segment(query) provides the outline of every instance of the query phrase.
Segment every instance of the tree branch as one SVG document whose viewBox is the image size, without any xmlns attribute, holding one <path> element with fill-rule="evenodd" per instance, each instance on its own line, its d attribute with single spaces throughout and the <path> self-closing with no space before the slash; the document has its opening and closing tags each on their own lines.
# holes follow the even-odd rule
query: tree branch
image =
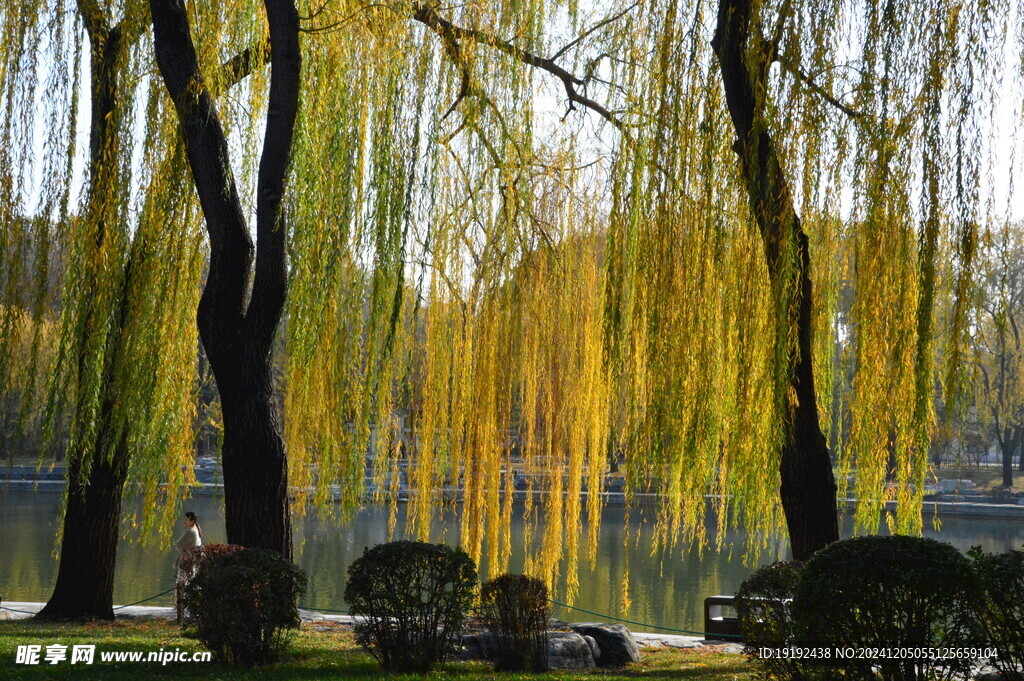
<svg viewBox="0 0 1024 681">
<path fill-rule="evenodd" d="M 217 80 L 218 85 L 222 91 L 229 89 L 244 79 L 258 68 L 269 63 L 271 53 L 269 40 L 262 40 L 247 47 L 227 60 L 221 65 Z"/>
<path fill-rule="evenodd" d="M 220 346 L 208 341 L 228 327 L 236 331 L 244 317 L 245 291 L 251 265 L 253 246 L 245 220 L 230 163 L 227 140 L 211 95 L 202 78 L 183 0 L 150 0 L 157 65 L 177 112 L 194 181 L 204 215 L 211 248 L 210 269 L 199 306 L 198 323 L 212 365 L 225 359 L 216 355 Z"/>
<path fill-rule="evenodd" d="M 782 68 L 791 74 L 803 83 L 809 89 L 818 95 L 828 103 L 838 109 L 849 117 L 855 119 L 859 119 L 864 116 L 863 112 L 856 110 L 844 103 L 834 96 L 814 80 L 815 79 L 801 70 L 800 66 L 779 54 L 776 60 Z"/>
<path fill-rule="evenodd" d="M 301 62 L 299 38 L 299 19 L 293 0 L 264 0 L 269 28 L 271 72 L 265 137 L 257 178 L 256 209 L 257 252 L 252 294 L 245 322 L 259 345 L 269 354 L 283 310 L 287 291 L 287 270 L 285 249 L 287 236 L 287 224 L 284 205 L 285 186 L 298 110 Z"/>
<path fill-rule="evenodd" d="M 457 41 L 468 40 L 489 46 L 514 58 L 523 63 L 545 71 L 562 81 L 569 101 L 569 111 L 575 110 L 578 104 L 597 113 L 618 129 L 623 129 L 623 122 L 601 104 L 580 93 L 577 88 L 586 84 L 585 80 L 573 74 L 554 62 L 554 58 L 545 58 L 523 49 L 483 31 L 457 26 L 443 17 L 433 8 L 420 3 L 413 3 L 413 19 L 425 25 L 447 41 Z"/>
<path fill-rule="evenodd" d="M 77 5 L 79 14 L 82 18 L 87 32 L 92 40 L 99 36 L 105 35 L 109 30 L 104 13 L 97 0 L 77 0 Z"/>
<path fill-rule="evenodd" d="M 556 60 L 564 54 L 570 49 L 603 27 L 616 21 L 637 7 L 639 3 L 634 3 L 626 9 L 611 17 L 599 22 L 590 28 L 581 33 L 578 37 L 563 47 L 549 58 L 552 61 Z"/>
<path fill-rule="evenodd" d="M 779 50 L 776 42 L 768 42 L 761 39 L 761 48 L 766 50 L 769 57 L 770 62 L 777 62 L 783 70 L 790 74 L 805 85 L 808 89 L 818 95 L 828 103 L 838 109 L 850 118 L 857 119 L 863 118 L 864 114 L 841 101 L 821 85 L 810 75 L 803 71 L 799 65 L 787 57 Z"/>
</svg>

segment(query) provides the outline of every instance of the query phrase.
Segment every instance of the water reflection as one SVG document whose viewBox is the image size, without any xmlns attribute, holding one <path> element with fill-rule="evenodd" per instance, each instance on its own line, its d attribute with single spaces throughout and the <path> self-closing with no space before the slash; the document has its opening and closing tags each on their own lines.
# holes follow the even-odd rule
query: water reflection
<svg viewBox="0 0 1024 681">
<path fill-rule="evenodd" d="M 677 629 L 701 629 L 703 600 L 708 595 L 733 592 L 754 567 L 743 564 L 743 535 L 734 532 L 727 535 L 723 552 L 678 549 L 670 556 L 651 557 L 652 533 L 650 526 L 637 527 L 635 514 L 627 547 L 625 516 L 623 508 L 609 507 L 604 510 L 594 569 L 583 562 L 577 607 Z M 0 544 L 5 550 L 0 565 L 0 593 L 5 601 L 44 601 L 49 596 L 58 569 L 53 553 L 59 495 L 50 493 L 10 492 L 0 495 Z M 347 566 L 367 547 L 387 540 L 387 512 L 381 507 L 366 507 L 347 526 L 337 527 L 310 516 L 295 522 L 296 560 L 310 575 L 306 605 L 342 610 L 347 608 L 342 597 Z M 174 552 L 170 546 L 144 548 L 136 543 L 123 543 L 118 553 L 115 603 L 132 603 L 171 587 Z M 944 518 L 938 532 L 927 516 L 925 534 L 949 542 L 963 551 L 978 543 L 990 552 L 1019 548 L 1024 541 L 1024 523 L 1014 519 Z M 218 497 L 197 496 L 187 506 L 199 514 L 207 544 L 225 540 L 222 502 Z M 523 525 L 520 519 L 514 524 L 511 571 L 521 570 L 523 563 Z M 447 527 L 446 540 L 457 542 L 457 524 L 453 514 L 436 518 L 438 538 Z M 595 619 L 590 615 L 555 607 L 554 615 L 570 621 Z M 630 604 L 624 608 L 621 584 L 629 562 Z M 785 549 L 778 545 L 760 557 L 762 563 L 771 561 Z M 150 601 L 156 605 L 170 605 L 169 595 Z M 400 507 L 398 534 L 403 526 L 404 507 Z M 848 518 L 843 533 L 850 533 Z"/>
</svg>

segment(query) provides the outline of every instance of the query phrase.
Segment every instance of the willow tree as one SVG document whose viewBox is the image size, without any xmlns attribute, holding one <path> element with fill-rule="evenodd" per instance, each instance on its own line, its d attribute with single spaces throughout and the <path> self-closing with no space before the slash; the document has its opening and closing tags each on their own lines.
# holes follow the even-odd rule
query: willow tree
<svg viewBox="0 0 1024 681">
<path fill-rule="evenodd" d="M 981 200 L 980 164 L 990 151 L 980 130 L 992 130 L 994 112 L 981 104 L 1004 75 L 1003 55 L 1015 9 L 1006 3 L 976 7 L 969 3 L 767 2 L 724 0 L 718 4 L 711 43 L 721 84 L 701 79 L 689 122 L 661 114 L 681 92 L 671 81 L 649 109 L 662 121 L 651 156 L 678 144 L 682 174 L 706 158 L 707 134 L 720 136 L 712 144 L 728 143 L 739 159 L 739 171 L 730 186 L 743 188 L 742 222 L 757 226 L 769 288 L 769 346 L 764 348 L 772 377 L 770 439 L 763 463 L 780 470 L 780 491 L 794 556 L 801 559 L 836 537 L 834 476 L 820 424 L 836 407 L 851 409 L 853 426 L 838 457 L 843 491 L 851 469 L 856 474 L 857 524 L 862 529 L 877 528 L 878 512 L 887 497 L 900 503 L 894 527 L 906 532 L 920 532 L 920 504 L 933 416 L 936 339 L 933 308 L 939 285 L 935 264 L 945 257 L 955 264 L 946 289 L 960 302 L 946 336 L 947 386 L 951 393 L 960 380 L 976 223 L 984 221 L 990 204 Z M 836 292 L 841 278 L 854 283 L 854 392 L 850 405 L 829 405 L 830 390 L 819 390 L 821 369 L 829 387 L 833 347 Z M 667 3 L 651 20 L 667 41 L 682 41 L 686 49 L 659 52 L 658 73 L 692 74 L 707 57 L 701 7 L 686 15 L 676 3 Z M 688 197 L 674 197 L 671 183 L 653 183 L 660 198 L 685 211 Z M 895 460 L 894 484 L 885 485 L 890 452 Z M 730 125 L 723 129 L 714 113 L 724 105 Z M 850 261 L 836 261 L 849 243 Z"/>
<path fill-rule="evenodd" d="M 365 467 L 371 465 L 378 497 L 396 509 L 401 473 L 411 481 L 413 532 L 435 538 L 437 503 L 459 503 L 459 541 L 496 571 L 509 562 L 515 470 L 526 480 L 525 510 L 533 540 L 526 569 L 554 582 L 563 563 L 572 593 L 583 530 L 596 537 L 609 461 L 621 463 L 629 503 L 656 494 L 658 546 L 721 543 L 729 527 L 745 527 L 753 551 L 786 526 L 797 558 L 836 538 L 834 462 L 841 492 L 855 473 L 859 528 L 875 529 L 885 499 L 898 501 L 894 530 L 918 532 L 935 382 L 956 394 L 969 316 L 960 304 L 941 335 L 932 318 L 936 292 L 968 302 L 976 226 L 990 219 L 981 169 L 992 112 L 982 104 L 1005 69 L 1002 59 L 1016 9 L 1006 3 L 721 0 L 692 6 L 670 0 L 593 4 L 533 0 L 448 7 L 435 3 L 334 1 L 296 9 L 291 3 L 238 4 L 186 7 L 182 0 L 152 0 L 157 61 L 174 106 L 206 222 L 212 261 L 197 319 L 226 409 L 224 457 L 229 540 L 288 551 L 288 482 L 298 507 L 350 513 L 361 497 Z M 270 25 L 271 76 L 267 99 L 260 73 L 237 105 L 209 85 L 222 59 L 263 38 Z M 835 339 L 852 337 L 854 381 L 850 402 L 831 402 Z M 284 442 L 269 369 L 274 336 L 284 314 Z M 254 244 L 233 168 L 249 174 L 256 162 Z M 837 438 L 833 463 L 820 424 L 848 410 L 851 429 Z M 853 283 L 852 326 L 838 328 L 837 291 Z M 211 26 L 229 26 L 231 35 L 191 40 Z M 941 372 L 934 357 L 940 344 L 949 365 Z M 951 276 L 939 278 L 938 262 L 952 262 Z M 262 153 L 255 129 L 266 121 Z"/>
<path fill-rule="evenodd" d="M 125 360 L 123 337 L 129 303 L 126 289 L 131 276 L 126 256 L 125 187 L 119 181 L 125 165 L 118 148 L 125 130 L 116 130 L 118 119 L 131 120 L 119 106 L 123 79 L 128 73 L 128 54 L 144 30 L 143 20 L 126 9 L 122 20 L 114 24 L 98 4 L 85 0 L 77 5 L 90 45 L 89 189 L 83 217 L 92 252 L 86 252 L 81 265 L 78 299 L 70 307 L 81 317 L 72 323 L 78 332 L 71 339 L 78 347 L 76 372 L 78 376 L 73 421 L 77 429 L 67 457 L 67 484 L 59 572 L 52 596 L 38 616 L 42 618 L 98 617 L 112 620 L 115 557 L 120 527 L 121 501 L 129 463 L 127 431 L 120 427 L 113 413 L 117 402 L 124 399 L 114 381 Z M 102 261 L 111 261 L 115 272 L 114 281 L 102 282 Z M 100 342 L 104 346 L 90 357 L 88 348 Z M 93 418 L 88 411 L 99 408 L 99 414 Z"/>
<path fill-rule="evenodd" d="M 992 29 L 1008 5 L 973 12 L 958 3 L 924 3 L 911 9 L 893 3 L 719 2 L 712 42 L 739 167 L 738 184 L 744 191 L 746 219 L 758 227 L 770 288 L 774 425 L 775 454 L 766 453 L 780 468 L 780 491 L 794 556 L 801 559 L 836 537 L 834 476 L 820 425 L 835 408 L 814 374 L 822 369 L 829 387 L 833 336 L 823 332 L 834 324 L 838 278 L 854 281 L 854 394 L 851 408 L 853 427 L 839 456 L 843 483 L 855 469 L 859 528 L 875 528 L 882 499 L 894 498 L 901 503 L 896 523 L 901 531 L 920 531 L 920 506 L 933 414 L 935 339 L 933 320 L 937 258 L 949 257 L 959 268 L 948 284 L 961 303 L 946 345 L 953 369 L 962 348 L 974 229 L 986 204 L 977 201 L 978 159 L 986 151 L 976 129 L 993 124 L 975 97 L 991 90 L 1001 75 L 1001 54 L 1008 34 Z M 684 15 L 677 30 L 692 47 L 677 58 L 666 56 L 669 69 L 701 52 Z M 890 453 L 896 462 L 895 485 L 884 485 Z M 914 12 L 926 18 L 915 31 L 902 31 Z M 711 129 L 708 110 L 695 107 L 703 129 Z M 835 262 L 849 242 L 853 261 Z M 694 134 L 683 128 L 676 133 L 685 143 Z M 956 170 L 944 175 L 944 162 Z M 700 26 L 699 9 L 691 25 Z"/>
<path fill-rule="evenodd" d="M 327 37 L 309 42 L 294 158 L 294 226 L 287 324 L 286 425 L 291 480 L 303 505 L 358 498 L 366 450 L 375 442 L 376 491 L 397 491 L 400 471 L 410 476 L 414 531 L 430 538 L 435 505 L 454 497 L 461 503 L 460 541 L 498 570 L 509 557 L 512 470 L 524 471 L 529 487 L 526 517 L 547 527 L 527 567 L 551 580 L 563 558 L 573 569 L 585 510 L 596 533 L 603 480 L 610 458 L 623 461 L 628 499 L 659 493 L 659 543 L 705 542 L 708 510 L 718 516 L 717 542 L 736 524 L 749 528 L 752 550 L 783 525 L 799 558 L 837 537 L 835 465 L 841 492 L 855 473 L 858 528 L 875 530 L 884 500 L 898 501 L 895 530 L 918 532 L 936 383 L 953 399 L 961 389 L 976 225 L 989 218 L 980 173 L 993 112 L 981 104 L 1001 76 L 1013 6 L 942 2 L 903 5 L 836 2 L 623 3 L 594 9 L 573 2 L 450 7 L 426 3 L 327 3 L 317 15 Z M 832 403 L 836 336 L 852 337 L 854 386 L 851 402 Z M 836 437 L 833 460 L 820 424 L 848 410 L 853 429 Z M 838 291 L 851 284 L 855 297 L 850 328 L 838 328 Z M 935 297 L 958 299 L 949 328 L 935 328 Z M 404 433 L 395 406 L 409 410 L 413 438 Z M 939 262 L 951 262 L 950 277 L 939 278 Z"/>
<path fill-rule="evenodd" d="M 121 507 L 127 483 L 142 497 L 142 539 L 167 534 L 185 485 L 192 481 L 196 333 L 191 318 L 197 304 L 204 254 L 176 130 L 164 113 L 161 96 L 145 79 L 152 65 L 147 4 L 142 2 L 100 3 L 82 0 L 70 14 L 62 4 L 44 9 L 29 3 L 9 3 L 2 15 L 8 46 L 3 74 L 5 102 L 11 115 L 4 130 L 5 149 L 13 149 L 22 175 L 5 187 L 2 218 L 5 229 L 14 229 L 13 216 L 36 210 L 35 224 L 58 225 L 50 241 L 38 238 L 39 252 L 30 260 L 5 246 L 8 310 L 27 307 L 12 296 L 26 283 L 46 281 L 47 250 L 61 248 L 64 266 L 54 364 L 27 367 L 29 379 L 41 374 L 48 389 L 49 432 L 35 436 L 41 451 L 66 413 L 70 415 L 70 440 L 67 444 L 68 480 L 62 513 L 60 567 L 54 592 L 41 617 L 112 617 L 115 556 L 120 533 L 137 528 L 140 518 Z M 82 175 L 75 135 L 81 83 L 88 83 L 88 148 Z M 241 57 L 225 62 L 217 85 L 233 86 L 259 62 Z M 38 302 L 30 311 L 46 329 L 46 309 Z M 46 144 L 39 150 L 39 127 L 44 121 L 50 128 Z M 47 337 L 36 334 L 30 356 L 36 357 Z M 69 206 L 80 187 L 82 208 L 74 215 Z M 83 36 L 88 59 L 82 64 Z"/>
<path fill-rule="evenodd" d="M 379 498 L 397 500 L 399 472 L 407 473 L 413 489 L 414 533 L 429 539 L 438 502 L 461 501 L 460 539 L 477 559 L 486 554 L 494 571 L 509 561 L 512 493 L 513 468 L 525 468 L 534 488 L 553 486 L 548 503 L 539 507 L 527 496 L 530 521 L 553 523 L 530 570 L 551 577 L 562 554 L 561 527 L 577 547 L 584 480 L 598 490 L 607 453 L 608 381 L 603 365 L 603 276 L 595 249 L 601 239 L 600 193 L 584 159 L 585 132 L 553 133 L 548 147 L 536 137 L 534 86 L 554 87 L 560 110 L 575 128 L 593 118 L 615 127 L 621 121 L 586 91 L 591 81 L 577 54 L 619 27 L 627 12 L 587 18 L 584 35 L 547 37 L 548 20 L 543 2 L 524 7 L 475 5 L 453 10 L 429 3 L 340 3 L 328 5 L 318 20 L 333 29 L 326 38 L 308 41 L 295 159 L 291 277 L 287 324 L 286 420 L 291 482 L 297 486 L 299 504 L 348 512 L 359 502 L 366 452 L 373 443 L 372 469 Z M 408 410 L 414 438 L 404 435 L 395 407 Z M 592 493 L 587 500 L 596 520 L 601 499 Z M 571 5 L 551 5 L 553 22 Z M 508 433 L 514 430 L 523 447 L 513 447 Z M 513 448 L 526 457 L 512 466 Z M 343 504 L 332 507 L 338 484 Z"/>
<path fill-rule="evenodd" d="M 41 304 L 52 251 L 61 252 L 64 271 L 56 338 L 35 334 L 26 372 L 31 382 L 45 369 L 48 395 L 46 432 L 53 433 L 58 421 L 68 413 L 67 484 L 62 508 L 61 563 L 53 595 L 39 616 L 51 618 L 90 617 L 112 618 L 115 555 L 122 517 L 122 491 L 131 469 L 151 504 L 159 497 L 158 485 L 169 482 L 173 497 L 184 478 L 178 465 L 167 475 L 163 467 L 187 454 L 191 415 L 188 364 L 182 362 L 196 342 L 177 312 L 188 307 L 193 283 L 186 274 L 168 275 L 167 261 L 181 256 L 195 273 L 199 264 L 188 229 L 168 240 L 160 235 L 161 213 L 188 220 L 174 190 L 173 174 L 157 162 L 140 164 L 132 157 L 137 151 L 149 160 L 167 153 L 161 128 L 137 116 L 140 43 L 147 25 L 137 3 L 103 5 L 83 0 L 74 11 L 12 2 L 3 10 L 4 37 L 3 98 L 8 114 L 3 131 L 4 146 L 19 169 L 18 183 L 6 182 L 0 218 L 8 238 L 19 214 L 36 213 L 35 223 L 45 225 L 33 260 L 19 259 L 5 237 L 6 312 L 18 311 L 17 288 L 33 282 L 36 297 L 28 308 L 38 330 L 54 324 Z M 75 166 L 79 89 L 86 69 L 90 96 L 85 180 L 80 182 Z M 133 183 L 147 187 L 161 171 L 168 194 L 153 193 L 132 211 Z M 53 343 L 54 363 L 38 365 L 42 343 Z M 83 186 L 80 213 L 73 215 L 69 207 L 75 188 Z M 89 58 L 83 66 L 80 25 L 84 26 Z M 45 433 L 35 441 L 44 452 L 48 437 Z M 129 452 L 141 449 L 139 461 L 131 464 Z"/>
<path fill-rule="evenodd" d="M 978 289 L 979 304 L 975 332 L 977 340 L 977 384 L 976 403 L 983 422 L 990 427 L 1000 450 L 1002 463 L 1002 486 L 1009 488 L 1013 486 L 1014 455 L 1024 447 L 1024 404 L 1022 400 L 1022 360 L 1021 317 L 1023 298 L 1021 265 L 1021 227 L 1006 222 L 983 242 L 981 254 L 984 267 Z"/>
<path fill-rule="evenodd" d="M 156 60 L 179 119 L 189 164 L 205 218 L 211 251 L 209 271 L 198 310 L 198 328 L 218 386 L 224 422 L 223 463 L 225 487 L 225 524 L 229 543 L 272 549 L 291 557 L 291 535 L 286 460 L 271 365 L 273 344 L 286 297 L 287 273 L 285 254 L 287 227 L 283 205 L 286 177 L 298 104 L 300 59 L 298 14 L 291 0 L 267 0 L 266 5 L 271 69 L 267 121 L 256 186 L 256 250 L 250 235 L 230 163 L 227 139 L 212 97 L 202 77 L 183 0 L 151 0 Z M 246 290 L 253 275 L 251 293 Z"/>
</svg>

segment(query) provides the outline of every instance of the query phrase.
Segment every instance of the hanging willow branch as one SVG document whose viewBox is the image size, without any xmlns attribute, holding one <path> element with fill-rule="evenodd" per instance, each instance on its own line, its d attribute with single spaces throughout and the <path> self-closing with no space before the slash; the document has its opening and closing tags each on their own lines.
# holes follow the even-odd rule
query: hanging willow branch
<svg viewBox="0 0 1024 681">
<path fill-rule="evenodd" d="M 345 518 L 370 494 L 396 512 L 403 479 L 409 485 L 411 530 L 424 539 L 440 537 L 438 506 L 461 503 L 457 530 L 462 544 L 500 571 L 511 553 L 512 486 L 521 488 L 530 571 L 572 592 L 578 565 L 595 547 L 604 483 L 621 484 L 633 503 L 655 493 L 658 549 L 689 542 L 722 545 L 730 528 L 744 528 L 752 556 L 785 528 L 780 468 L 796 419 L 828 441 L 840 494 L 857 496 L 856 526 L 873 532 L 885 501 L 897 502 L 893 530 L 918 533 L 937 385 L 946 399 L 965 397 L 974 291 L 972 263 L 998 206 L 992 100 L 1008 75 L 1019 82 L 1009 28 L 1023 24 L 1018 3 L 929 0 L 879 4 L 834 0 L 726 0 L 721 6 L 743 11 L 748 34 L 733 45 L 730 93 L 711 43 L 719 18 L 717 2 L 524 0 L 443 7 L 428 2 L 335 0 L 298 3 L 306 28 L 290 169 L 280 204 L 289 229 L 276 232 L 266 217 L 249 246 L 244 208 L 267 197 L 232 188 L 260 186 L 260 148 L 269 102 L 265 14 L 258 2 L 235 0 L 192 5 L 196 66 L 212 91 L 178 108 L 199 131 L 218 115 L 224 152 L 236 155 L 211 184 L 241 206 L 223 235 L 241 246 L 287 252 L 285 318 L 278 345 L 288 471 L 296 506 Z M 36 356 L 45 374 L 46 340 L 65 319 L 25 295 L 46 269 L 18 245 L 21 233 L 45 243 L 43 223 L 64 225 L 72 265 L 62 304 L 73 309 L 88 291 L 112 300 L 124 251 L 86 254 L 94 235 L 72 218 L 73 146 L 80 62 L 33 47 L 70 44 L 73 32 L 32 2 L 0 5 L 0 241 L 3 245 L 0 380 L 12 404 L 30 384 L 15 358 Z M 128 59 L 130 82 L 149 85 L 150 100 L 124 103 L 146 123 L 144 145 L 128 115 L 120 120 L 118 196 L 147 208 L 123 234 L 146 234 L 145 286 L 136 311 L 133 352 L 170 342 L 168 357 L 151 352 L 122 375 L 140 476 L 179 470 L 191 452 L 185 420 L 194 365 L 194 319 L 204 254 L 178 134 L 177 118 L 160 96 L 144 35 Z M 607 138 L 587 126 L 567 125 L 535 86 L 549 79 L 564 89 L 569 111 L 589 109 L 619 130 Z M 239 275 L 216 305 L 243 319 L 247 278 Z M 38 155 L 32 121 L 39 106 L 52 134 Z M 38 211 L 29 197 L 35 157 L 44 185 Z M 52 83 L 38 83 L 40 54 L 53 61 Z M 134 2 L 117 0 L 109 16 L 138 16 Z M 740 111 L 731 100 L 747 79 L 754 92 Z M 104 343 L 94 342 L 83 366 L 100 367 Z M 791 380 L 802 363 L 813 364 L 813 383 Z M 103 274 L 96 289 L 84 285 L 85 263 Z M 228 98 L 213 99 L 249 73 Z M 143 158 L 138 181 L 130 158 Z"/>
<path fill-rule="evenodd" d="M 574 75 L 556 63 L 556 60 L 575 43 L 569 44 L 550 58 L 541 57 L 483 31 L 456 26 L 451 22 L 440 15 L 433 7 L 413 2 L 413 18 L 436 32 L 449 47 L 450 54 L 458 63 L 461 59 L 458 55 L 458 41 L 467 40 L 491 47 L 523 63 L 551 74 L 562 82 L 569 102 L 568 112 L 574 111 L 576 103 L 593 111 L 620 130 L 624 126 L 622 121 L 601 104 L 580 93 L 578 88 L 586 86 L 587 80 Z M 630 10 L 626 10 L 598 25 L 594 31 L 625 15 Z M 586 36 L 581 36 L 576 42 Z"/>
</svg>

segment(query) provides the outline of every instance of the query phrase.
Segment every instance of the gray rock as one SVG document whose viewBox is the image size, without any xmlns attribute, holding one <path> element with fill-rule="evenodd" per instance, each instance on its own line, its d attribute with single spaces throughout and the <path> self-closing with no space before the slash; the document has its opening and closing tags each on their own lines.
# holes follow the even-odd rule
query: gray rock
<svg viewBox="0 0 1024 681">
<path fill-rule="evenodd" d="M 686 640 L 681 637 L 676 637 L 678 638 L 665 640 L 662 642 L 662 646 L 679 649 L 693 649 L 703 647 L 704 645 L 700 640 Z"/>
<path fill-rule="evenodd" d="M 976 485 L 972 481 L 964 479 L 943 479 L 938 481 L 937 486 L 940 492 L 948 494 L 957 492 L 958 491 L 964 491 L 973 489 Z"/>
<path fill-rule="evenodd" d="M 492 656 L 493 646 L 493 635 L 489 632 L 481 632 L 481 633 L 469 635 L 464 635 L 461 640 L 461 645 L 464 650 L 462 657 L 473 660 L 490 660 Z"/>
<path fill-rule="evenodd" d="M 590 646 L 580 634 L 573 632 L 549 632 L 547 652 L 548 656 L 548 665 L 550 669 L 592 670 L 596 665 L 593 653 Z"/>
<path fill-rule="evenodd" d="M 600 656 L 596 658 L 598 665 L 602 667 L 615 667 L 640 661 L 639 647 L 631 632 L 623 624 L 589 623 L 571 623 L 570 627 L 574 632 L 594 638 L 600 650 Z"/>
<path fill-rule="evenodd" d="M 744 651 L 744 646 L 738 643 L 728 643 L 706 642 L 704 647 L 713 647 L 717 653 L 725 653 L 740 654 Z"/>
<path fill-rule="evenodd" d="M 997 671 L 986 671 L 982 670 L 973 677 L 974 681 L 1004 681 L 1003 675 Z"/>
<path fill-rule="evenodd" d="M 593 637 L 580 635 L 574 632 L 559 632 L 549 631 L 548 636 L 547 653 L 549 669 L 592 670 L 596 665 L 596 659 L 602 653 L 598 643 Z M 494 642 L 493 636 L 489 631 L 464 636 L 461 640 L 461 658 L 475 660 L 491 660 L 493 656 Z"/>
</svg>

